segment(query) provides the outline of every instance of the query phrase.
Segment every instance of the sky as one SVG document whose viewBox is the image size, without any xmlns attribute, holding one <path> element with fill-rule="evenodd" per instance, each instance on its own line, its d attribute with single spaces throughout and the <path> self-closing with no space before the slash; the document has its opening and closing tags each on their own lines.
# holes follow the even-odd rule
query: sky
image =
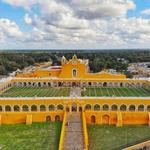
<svg viewBox="0 0 150 150">
<path fill-rule="evenodd" d="M 0 0 L 0 49 L 68 49 L 111 49 L 146 48 L 150 48 L 150 0 Z"/>
</svg>

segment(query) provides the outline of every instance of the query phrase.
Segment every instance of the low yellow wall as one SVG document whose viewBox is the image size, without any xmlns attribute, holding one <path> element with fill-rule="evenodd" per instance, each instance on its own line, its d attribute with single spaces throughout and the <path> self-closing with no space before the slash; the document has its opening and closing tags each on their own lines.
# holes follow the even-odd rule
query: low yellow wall
<svg viewBox="0 0 150 150">
<path fill-rule="evenodd" d="M 49 116 L 51 117 L 51 121 L 55 121 L 55 117 L 58 116 L 60 117 L 60 121 L 64 120 L 63 119 L 64 111 L 54 111 L 52 112 L 1 112 L 0 115 L 1 117 L 0 122 L 1 120 L 0 124 L 13 124 L 26 123 L 27 115 L 32 115 L 32 122 L 46 122 L 46 117 Z"/>
<path fill-rule="evenodd" d="M 64 114 L 63 122 L 62 126 L 60 139 L 59 146 L 59 150 L 63 150 L 63 146 L 64 142 L 65 131 L 66 119 L 66 111 Z"/>
<path fill-rule="evenodd" d="M 120 115 L 123 117 L 118 116 L 118 112 L 116 111 L 86 111 L 85 114 L 87 123 L 90 124 L 94 123 L 95 124 L 102 124 L 115 125 L 119 126 L 118 123 L 119 120 L 119 124 L 124 125 L 140 125 L 142 124 L 149 125 L 150 120 L 149 113 L 147 112 L 130 112 L 128 111 L 124 112 L 118 111 L 120 112 L 119 116 Z M 120 118 L 118 121 L 118 117 Z M 120 120 L 121 119 L 123 120 Z"/>
<path fill-rule="evenodd" d="M 83 128 L 84 142 L 84 148 L 87 150 L 88 150 L 89 143 L 88 138 L 87 125 L 86 123 L 85 112 L 82 112 L 82 122 Z"/>
<path fill-rule="evenodd" d="M 150 149 L 150 139 L 149 141 L 143 142 L 130 147 L 128 147 L 122 150 L 136 150 L 136 149 L 144 147 L 144 146 L 148 146 Z M 143 149 L 143 150 L 144 150 L 145 149 Z M 148 149 L 147 148 L 147 150 L 148 150 Z M 142 150 L 142 149 L 141 149 L 141 150 Z"/>
</svg>

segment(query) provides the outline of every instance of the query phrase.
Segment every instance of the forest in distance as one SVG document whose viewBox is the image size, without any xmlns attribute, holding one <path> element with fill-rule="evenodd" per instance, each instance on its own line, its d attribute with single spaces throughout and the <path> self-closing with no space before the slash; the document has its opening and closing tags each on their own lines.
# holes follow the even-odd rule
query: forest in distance
<svg viewBox="0 0 150 150">
<path fill-rule="evenodd" d="M 150 50 L 98 50 L 93 50 L 91 51 L 87 50 L 81 51 L 83 50 L 76 51 L 78 50 L 71 51 L 70 49 L 69 51 L 63 50 L 58 51 L 56 50 L 40 50 L 42 51 L 36 50 L 18 50 L 16 51 L 0 51 L 0 75 L 7 75 L 12 72 L 17 70 L 18 69 L 22 69 L 28 66 L 33 65 L 36 63 L 39 63 L 48 61 L 52 61 L 54 66 L 55 65 L 60 65 L 61 63 L 61 57 L 64 56 L 68 59 L 72 58 L 73 55 L 76 54 L 78 58 L 85 59 L 89 59 L 89 64 L 91 73 L 92 72 L 98 72 L 104 69 L 114 69 L 119 72 L 123 73 L 127 75 L 127 77 L 132 77 L 131 73 L 127 71 L 127 68 L 129 63 L 145 62 L 150 62 Z"/>
</svg>

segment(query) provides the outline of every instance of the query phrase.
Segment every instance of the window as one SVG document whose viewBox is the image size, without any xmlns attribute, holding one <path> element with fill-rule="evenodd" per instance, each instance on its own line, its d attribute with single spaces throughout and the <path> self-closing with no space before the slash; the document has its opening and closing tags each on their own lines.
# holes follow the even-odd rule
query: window
<svg viewBox="0 0 150 150">
<path fill-rule="evenodd" d="M 72 73 L 73 77 L 76 77 L 77 75 L 77 70 L 75 69 L 73 69 Z"/>
</svg>

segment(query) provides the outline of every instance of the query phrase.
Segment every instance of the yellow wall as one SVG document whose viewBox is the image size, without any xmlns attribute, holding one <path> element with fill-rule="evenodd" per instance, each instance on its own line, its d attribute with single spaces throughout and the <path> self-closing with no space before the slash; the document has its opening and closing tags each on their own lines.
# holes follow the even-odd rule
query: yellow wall
<svg viewBox="0 0 150 150">
<path fill-rule="evenodd" d="M 25 78 L 31 77 L 35 77 L 33 78 L 40 77 L 58 77 L 61 71 L 62 70 L 55 69 L 57 70 L 45 70 L 40 69 L 36 70 L 33 72 L 18 73 L 17 73 L 16 77 L 25 77 L 23 78 L 27 77 Z"/>
<path fill-rule="evenodd" d="M 51 117 L 51 121 L 55 121 L 55 117 L 58 115 L 59 116 L 61 121 L 63 120 L 64 111 L 53 111 L 51 112 L 1 112 L 0 114 L 1 118 L 0 122 L 1 121 L 0 123 L 3 124 L 13 124 L 26 123 L 27 115 L 32 115 L 32 122 L 46 122 L 46 117 L 49 116 Z"/>
<path fill-rule="evenodd" d="M 90 124 L 94 123 L 93 121 L 92 123 L 92 118 L 90 117 L 94 116 L 95 118 L 95 125 L 96 124 L 101 124 L 106 125 L 104 124 L 111 125 L 117 125 L 117 124 L 119 120 L 118 121 L 118 116 L 117 111 L 86 111 L 85 113 L 86 119 L 88 124 Z M 124 111 L 125 112 L 120 112 L 122 116 L 122 119 L 120 123 L 120 126 L 125 125 L 140 125 L 142 124 L 149 125 L 150 120 L 149 115 L 149 113 L 147 112 L 136 112 L 138 111 L 134 112 Z"/>
</svg>

